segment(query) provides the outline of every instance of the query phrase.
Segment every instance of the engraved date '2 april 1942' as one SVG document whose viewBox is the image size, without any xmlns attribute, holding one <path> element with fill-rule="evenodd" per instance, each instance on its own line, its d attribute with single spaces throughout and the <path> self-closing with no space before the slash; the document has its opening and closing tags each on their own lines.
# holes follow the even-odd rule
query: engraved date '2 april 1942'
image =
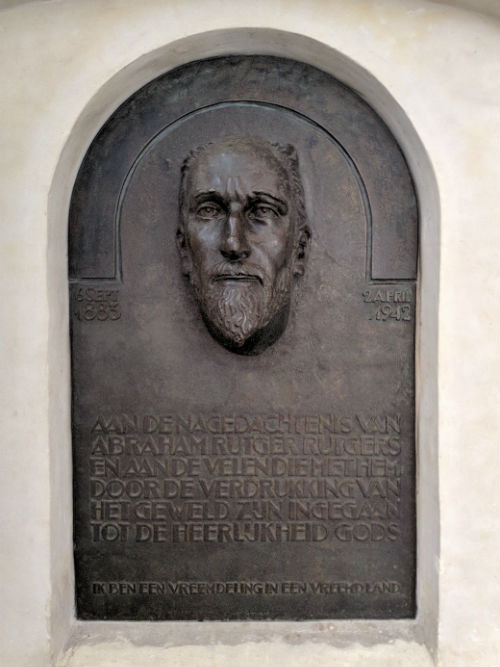
<svg viewBox="0 0 500 667">
<path fill-rule="evenodd" d="M 363 302 L 369 304 L 373 304 L 374 308 L 371 313 L 369 319 L 377 321 L 399 321 L 408 322 L 412 321 L 413 299 L 412 291 L 408 288 L 402 289 L 383 288 L 377 289 L 366 289 L 362 294 Z"/>
</svg>

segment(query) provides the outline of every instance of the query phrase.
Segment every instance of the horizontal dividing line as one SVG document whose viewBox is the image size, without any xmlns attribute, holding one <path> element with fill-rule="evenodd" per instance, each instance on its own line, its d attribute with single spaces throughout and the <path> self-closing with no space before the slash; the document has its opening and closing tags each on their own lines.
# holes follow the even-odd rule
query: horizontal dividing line
<svg viewBox="0 0 500 667">
<path fill-rule="evenodd" d="M 417 278 L 411 278 L 389 279 L 377 279 L 369 278 L 366 282 L 370 284 L 391 284 L 408 283 L 417 284 Z"/>
<path fill-rule="evenodd" d="M 76 285 L 80 283 L 95 283 L 104 284 L 123 285 L 123 281 L 119 278 L 103 278 L 95 277 L 97 278 L 91 277 L 93 278 L 70 278 L 68 281 L 69 285 Z"/>
</svg>

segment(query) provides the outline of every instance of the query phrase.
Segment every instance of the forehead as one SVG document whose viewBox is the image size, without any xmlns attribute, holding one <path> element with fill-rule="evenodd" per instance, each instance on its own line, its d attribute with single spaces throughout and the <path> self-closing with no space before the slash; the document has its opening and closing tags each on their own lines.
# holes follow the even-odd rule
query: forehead
<svg viewBox="0 0 500 667">
<path fill-rule="evenodd" d="M 287 196 L 288 190 L 286 173 L 284 168 L 270 150 L 264 147 L 247 145 L 241 146 L 221 145 L 209 147 L 200 153 L 191 166 L 187 180 L 187 186 L 193 193 L 214 190 L 218 192 L 226 191 L 230 187 L 246 193 L 256 192 L 266 192 L 282 197 Z"/>
</svg>

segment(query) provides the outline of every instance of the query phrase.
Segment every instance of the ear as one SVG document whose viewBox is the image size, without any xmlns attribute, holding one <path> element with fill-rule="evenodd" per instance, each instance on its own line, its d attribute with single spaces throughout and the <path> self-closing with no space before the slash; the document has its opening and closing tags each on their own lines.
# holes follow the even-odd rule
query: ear
<svg viewBox="0 0 500 667">
<path fill-rule="evenodd" d="M 189 276 L 192 270 L 192 261 L 190 249 L 187 242 L 186 236 L 182 228 L 178 227 L 176 234 L 176 243 L 178 251 L 180 256 L 181 262 L 181 267 L 183 275 Z"/>
<path fill-rule="evenodd" d="M 307 260 L 309 247 L 310 243 L 311 233 L 309 226 L 305 225 L 299 231 L 296 241 L 294 251 L 294 265 L 293 272 L 295 276 L 300 276 L 304 274 Z"/>
</svg>

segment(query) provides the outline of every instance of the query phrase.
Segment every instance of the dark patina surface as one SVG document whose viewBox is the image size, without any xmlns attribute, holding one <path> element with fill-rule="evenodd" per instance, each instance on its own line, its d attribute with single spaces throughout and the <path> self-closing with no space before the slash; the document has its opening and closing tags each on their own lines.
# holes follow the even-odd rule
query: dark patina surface
<svg viewBox="0 0 500 667">
<path fill-rule="evenodd" d="M 302 63 L 272 57 L 236 56 L 191 63 L 162 76 L 138 91 L 113 114 L 92 143 L 80 169 L 71 202 L 69 244 L 72 343 L 75 552 L 78 615 L 87 619 L 243 619 L 404 618 L 415 614 L 414 352 L 417 245 L 417 205 L 412 181 L 402 153 L 382 120 L 357 96 L 327 74 Z"/>
</svg>

